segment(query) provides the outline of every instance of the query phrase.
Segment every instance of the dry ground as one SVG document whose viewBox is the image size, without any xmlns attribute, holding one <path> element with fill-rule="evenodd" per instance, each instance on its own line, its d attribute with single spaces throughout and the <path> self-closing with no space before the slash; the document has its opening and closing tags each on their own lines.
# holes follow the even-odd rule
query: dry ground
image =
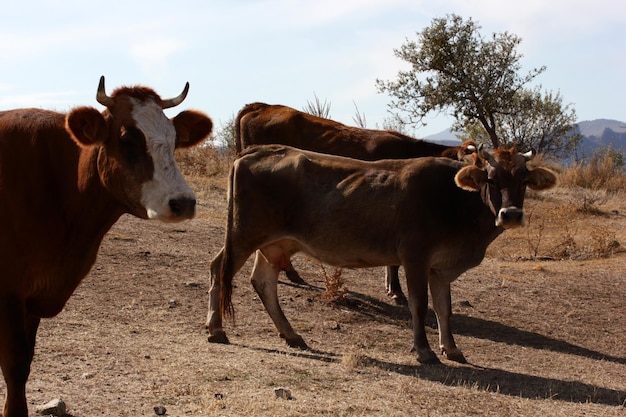
<svg viewBox="0 0 626 417">
<path fill-rule="evenodd" d="M 248 280 L 251 263 L 236 277 L 234 296 L 236 323 L 225 322 L 232 345 L 208 344 L 204 327 L 209 284 L 207 265 L 222 244 L 225 213 L 225 179 L 190 179 L 201 201 L 196 220 L 171 226 L 124 216 L 105 238 L 96 266 L 58 317 L 42 321 L 31 376 L 27 387 L 30 408 L 61 396 L 73 417 L 155 415 L 153 406 L 164 405 L 169 416 L 410 416 L 626 416 L 626 256 L 613 242 L 626 245 L 626 197 L 612 198 L 599 207 L 603 213 L 593 215 L 576 212 L 589 195 L 558 189 L 528 200 L 529 228 L 506 232 L 493 243 L 482 265 L 464 274 L 453 285 L 453 331 L 470 364 L 461 365 L 444 360 L 441 366 L 421 366 L 409 351 L 412 339 L 409 310 L 391 304 L 383 291 L 383 269 L 343 270 L 340 277 L 348 292 L 343 300 L 328 301 L 321 266 L 302 257 L 294 262 L 310 286 L 294 286 L 281 279 L 279 293 L 285 313 L 313 350 L 304 352 L 288 348 L 280 339 Z M 277 386 L 291 389 L 292 400 L 274 398 Z M 433 348 L 437 344 L 436 325 L 431 313 L 429 335 Z M 557 255 L 565 255 L 567 260 L 554 260 Z"/>
</svg>

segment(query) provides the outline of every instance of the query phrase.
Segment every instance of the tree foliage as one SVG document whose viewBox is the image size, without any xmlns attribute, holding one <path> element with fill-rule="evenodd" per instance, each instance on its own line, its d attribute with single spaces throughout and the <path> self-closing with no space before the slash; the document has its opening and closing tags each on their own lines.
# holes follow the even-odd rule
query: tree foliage
<svg viewBox="0 0 626 417">
<path fill-rule="evenodd" d="M 424 116 L 433 111 L 449 111 L 456 119 L 456 128 L 470 126 L 476 122 L 482 125 L 494 147 L 499 147 L 500 141 L 498 134 L 498 115 L 511 113 L 513 100 L 524 86 L 545 70 L 545 66 L 534 70 L 525 75 L 519 75 L 521 54 L 516 52 L 522 38 L 506 32 L 493 35 L 487 40 L 479 32 L 480 26 L 471 19 L 465 20 L 454 14 L 446 17 L 433 19 L 431 25 L 418 33 L 416 42 L 409 40 L 398 49 L 394 50 L 394 54 L 411 65 L 411 70 L 399 71 L 396 81 L 376 80 L 379 91 L 389 93 L 393 98 L 389 106 L 392 112 L 399 111 L 406 115 L 405 124 L 423 124 Z"/>
<path fill-rule="evenodd" d="M 512 99 L 510 113 L 496 115 L 495 120 L 499 128 L 500 147 L 515 147 L 522 151 L 533 149 L 540 153 L 552 155 L 556 157 L 564 157 L 572 154 L 576 149 L 581 139 L 581 135 L 574 129 L 576 117 L 575 111 L 571 105 L 563 105 L 561 93 L 546 92 L 542 93 L 539 86 L 533 90 L 521 89 Z M 471 139 L 478 143 L 487 143 L 490 139 L 482 126 L 477 120 L 472 123 L 465 125 L 460 136 L 462 140 Z"/>
<path fill-rule="evenodd" d="M 543 95 L 539 87 L 532 90 L 522 90 L 515 95 L 513 99 L 511 112 L 497 116 L 500 120 L 502 145 L 509 146 L 514 146 L 520 149 L 534 149 L 539 152 L 560 157 L 564 157 L 574 152 L 582 136 L 573 128 L 576 120 L 576 114 L 571 105 L 563 105 L 560 93 L 545 92 Z"/>
<path fill-rule="evenodd" d="M 221 144 L 234 151 L 235 151 L 236 147 L 235 117 L 234 114 L 224 123 L 219 126 L 215 134 L 215 138 L 214 142 Z"/>
</svg>

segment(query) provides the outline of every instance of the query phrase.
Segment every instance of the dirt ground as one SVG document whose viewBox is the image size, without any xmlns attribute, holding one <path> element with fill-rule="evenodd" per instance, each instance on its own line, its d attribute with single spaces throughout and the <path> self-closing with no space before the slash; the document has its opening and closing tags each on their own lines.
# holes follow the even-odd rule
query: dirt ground
<svg viewBox="0 0 626 417">
<path fill-rule="evenodd" d="M 321 265 L 298 256 L 293 261 L 309 286 L 296 286 L 281 278 L 279 294 L 284 312 L 312 349 L 306 352 L 289 348 L 278 335 L 248 279 L 252 260 L 236 277 L 234 295 L 236 321 L 224 323 L 232 345 L 208 344 L 204 327 L 209 285 L 208 264 L 222 245 L 226 212 L 224 179 L 210 180 L 190 179 L 200 201 L 197 219 L 180 224 L 170 225 L 123 217 L 106 236 L 94 268 L 57 318 L 42 321 L 27 394 L 32 416 L 37 405 L 62 397 L 73 417 L 114 416 L 155 416 L 154 406 L 165 406 L 168 416 L 469 416 L 626 416 L 626 253 L 615 242 L 626 245 L 626 198 L 613 198 L 602 205 L 598 214 L 582 214 L 575 210 L 581 198 L 560 188 L 526 200 L 530 221 L 527 229 L 504 232 L 491 246 L 482 265 L 465 273 L 452 286 L 453 332 L 469 363 L 463 365 L 444 360 L 442 365 L 422 366 L 410 351 L 412 336 L 408 309 L 393 304 L 384 293 L 382 269 L 342 270 L 340 278 L 348 292 L 342 300 L 328 300 Z M 431 346 L 437 347 L 436 322 L 431 312 L 428 331 Z M 281 386 L 291 391 L 291 399 L 277 398 L 274 391 Z M 0 396 L 4 397 L 5 385 L 0 383 Z"/>
</svg>

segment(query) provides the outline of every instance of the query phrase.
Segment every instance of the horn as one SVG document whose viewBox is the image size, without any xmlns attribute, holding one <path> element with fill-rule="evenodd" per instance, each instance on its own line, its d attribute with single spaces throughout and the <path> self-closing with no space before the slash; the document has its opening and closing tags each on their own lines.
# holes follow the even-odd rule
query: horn
<svg viewBox="0 0 626 417">
<path fill-rule="evenodd" d="M 101 75 L 98 88 L 96 98 L 98 102 L 99 103 L 107 107 L 109 107 L 113 105 L 114 104 L 114 100 L 106 94 L 105 89 L 105 77 Z"/>
<path fill-rule="evenodd" d="M 496 162 L 494 158 L 485 148 L 483 143 L 480 143 L 478 147 L 478 153 L 479 157 L 487 161 L 490 165 L 495 166 Z"/>
<path fill-rule="evenodd" d="M 531 150 L 521 155 L 525 158 L 526 161 L 529 161 L 533 159 L 536 155 L 536 151 L 533 149 L 531 149 Z"/>
<path fill-rule="evenodd" d="M 164 100 L 161 101 L 161 107 L 164 109 L 170 108 L 176 106 L 181 103 L 185 99 L 189 89 L 189 82 L 187 82 L 182 92 L 176 97 L 170 99 Z"/>
</svg>

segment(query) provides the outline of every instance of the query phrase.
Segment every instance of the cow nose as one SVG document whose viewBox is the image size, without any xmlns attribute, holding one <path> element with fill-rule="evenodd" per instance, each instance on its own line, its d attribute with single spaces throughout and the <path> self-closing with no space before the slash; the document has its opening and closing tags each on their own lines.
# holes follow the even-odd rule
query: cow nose
<svg viewBox="0 0 626 417">
<path fill-rule="evenodd" d="M 195 210 L 196 200 L 192 198 L 179 198 L 177 199 L 171 199 L 169 202 L 169 206 L 172 213 L 174 217 L 180 218 L 184 218 L 191 219 L 195 214 Z"/>
<path fill-rule="evenodd" d="M 524 210 L 516 207 L 508 207 L 506 208 L 501 208 L 498 214 L 496 221 L 496 226 L 501 226 L 505 228 L 510 228 L 514 227 L 523 226 L 525 222 Z"/>
</svg>

